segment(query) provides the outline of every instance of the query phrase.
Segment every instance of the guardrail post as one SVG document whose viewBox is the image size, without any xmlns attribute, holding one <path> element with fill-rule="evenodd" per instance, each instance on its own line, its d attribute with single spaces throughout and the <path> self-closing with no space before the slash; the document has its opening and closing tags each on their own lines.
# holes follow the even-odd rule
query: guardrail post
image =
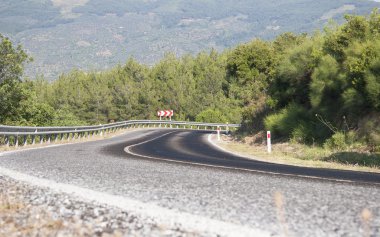
<svg viewBox="0 0 380 237">
<path fill-rule="evenodd" d="M 6 147 L 9 147 L 10 143 L 10 141 L 9 136 L 5 136 L 5 143 Z"/>
<path fill-rule="evenodd" d="M 43 142 L 43 135 L 41 135 L 39 136 L 40 140 L 40 144 L 44 143 Z"/>
<path fill-rule="evenodd" d="M 35 144 L 36 135 L 32 135 L 32 145 L 36 145 Z M 36 129 L 35 132 L 36 133 L 39 131 Z"/>
<path fill-rule="evenodd" d="M 27 144 L 27 137 L 28 136 L 24 135 L 24 141 L 22 142 L 24 142 L 23 146 L 26 146 Z"/>
<path fill-rule="evenodd" d="M 16 135 L 15 138 L 15 146 L 17 149 L 18 145 L 18 141 L 19 143 L 18 139 L 18 135 Z"/>
<path fill-rule="evenodd" d="M 50 144 L 51 140 L 51 135 L 49 133 L 47 136 L 47 144 Z"/>
</svg>

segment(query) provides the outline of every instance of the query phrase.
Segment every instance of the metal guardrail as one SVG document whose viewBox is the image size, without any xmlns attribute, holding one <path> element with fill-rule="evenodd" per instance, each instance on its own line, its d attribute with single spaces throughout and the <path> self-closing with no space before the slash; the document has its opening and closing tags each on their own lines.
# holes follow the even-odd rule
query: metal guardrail
<svg viewBox="0 0 380 237">
<path fill-rule="evenodd" d="M 0 125 L 0 139 L 2 138 L 4 145 L 18 147 L 20 143 L 23 145 L 34 144 L 37 142 L 42 143 L 46 142 L 47 143 L 60 140 L 80 139 L 84 137 L 94 136 L 98 135 L 102 136 L 106 133 L 114 132 L 120 129 L 134 128 L 138 127 L 143 128 L 148 127 L 169 128 L 207 130 L 215 130 L 219 127 L 223 131 L 229 131 L 232 127 L 232 129 L 240 127 L 240 124 L 207 123 L 179 121 L 153 120 L 129 120 L 131 121 L 126 121 L 107 124 L 102 125 L 88 126 L 53 127 L 30 127 L 10 126 Z"/>
</svg>

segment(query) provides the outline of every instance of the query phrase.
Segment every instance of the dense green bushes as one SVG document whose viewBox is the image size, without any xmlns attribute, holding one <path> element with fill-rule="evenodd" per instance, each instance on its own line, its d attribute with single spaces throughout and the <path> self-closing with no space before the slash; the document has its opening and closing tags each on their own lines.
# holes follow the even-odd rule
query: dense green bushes
<svg viewBox="0 0 380 237">
<path fill-rule="evenodd" d="M 327 138 L 326 145 L 341 148 L 351 145 L 354 141 L 368 143 L 368 136 L 361 132 L 368 123 L 362 122 L 363 118 L 371 114 L 374 121 L 379 121 L 380 83 L 379 65 L 380 55 L 380 43 L 378 39 L 380 30 L 380 16 L 375 10 L 368 18 L 360 16 L 346 16 L 347 23 L 341 26 L 333 28 L 327 28 L 324 34 L 319 33 L 304 39 L 302 43 L 294 46 L 285 51 L 275 69 L 276 73 L 273 79 L 269 93 L 275 113 L 265 119 L 266 127 L 275 131 L 280 135 L 291 138 L 300 137 L 300 141 L 306 142 L 315 141 L 324 142 Z M 377 134 L 377 124 L 372 133 Z"/>
<path fill-rule="evenodd" d="M 20 82 L 21 66 L 28 59 L 20 48 L 13 49 L 6 38 L 2 37 L 3 47 L 15 55 L 15 79 L 7 80 L 1 75 L 0 95 L 1 123 L 32 125 L 57 125 L 92 124 L 104 123 L 111 120 L 142 119 L 154 119 L 158 109 L 174 109 L 176 120 L 193 120 L 209 122 L 243 123 L 242 132 L 251 133 L 266 129 L 271 130 L 274 136 L 302 143 L 325 144 L 325 147 L 343 150 L 365 144 L 373 151 L 379 150 L 380 135 L 380 16 L 376 10 L 369 16 L 346 16 L 346 23 L 341 26 L 328 26 L 323 33 L 319 32 L 309 36 L 286 33 L 279 36 L 273 41 L 254 40 L 221 53 L 212 50 L 208 53 L 202 52 L 195 56 L 188 55 L 178 58 L 168 53 L 162 60 L 152 67 L 142 65 L 132 59 L 106 72 L 84 72 L 76 70 L 60 76 L 56 81 L 49 83 L 42 79 Z M 1 55 L 2 65 L 8 60 L 6 55 Z"/>
</svg>

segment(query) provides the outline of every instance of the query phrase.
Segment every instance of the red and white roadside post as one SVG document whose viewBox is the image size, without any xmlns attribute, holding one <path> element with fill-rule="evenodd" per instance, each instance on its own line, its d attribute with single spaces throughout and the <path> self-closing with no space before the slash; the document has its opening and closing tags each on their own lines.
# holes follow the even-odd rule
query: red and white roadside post
<svg viewBox="0 0 380 237">
<path fill-rule="evenodd" d="M 170 109 L 169 114 L 170 121 L 172 121 L 172 117 L 174 113 L 174 112 L 175 111 L 171 110 Z"/>
<path fill-rule="evenodd" d="M 162 119 L 162 111 L 157 111 L 157 115 L 160 119 L 161 121 Z"/>
<path fill-rule="evenodd" d="M 271 148 L 271 132 L 269 131 L 267 131 L 267 149 L 268 153 L 271 153 L 272 149 Z"/>
<path fill-rule="evenodd" d="M 219 125 L 217 128 L 217 140 L 220 141 L 221 137 L 220 138 L 220 133 L 221 129 Z"/>
<path fill-rule="evenodd" d="M 157 111 L 157 116 L 160 117 L 160 121 L 162 120 L 162 116 L 163 117 L 167 118 L 164 120 L 167 120 L 168 116 L 171 122 L 172 118 L 173 114 L 174 116 L 174 111 L 172 110 L 159 110 L 161 111 Z M 160 125 L 159 127 L 161 127 L 161 122 Z M 171 127 L 172 127 L 171 123 L 170 126 Z M 165 126 L 166 128 L 166 125 Z"/>
</svg>

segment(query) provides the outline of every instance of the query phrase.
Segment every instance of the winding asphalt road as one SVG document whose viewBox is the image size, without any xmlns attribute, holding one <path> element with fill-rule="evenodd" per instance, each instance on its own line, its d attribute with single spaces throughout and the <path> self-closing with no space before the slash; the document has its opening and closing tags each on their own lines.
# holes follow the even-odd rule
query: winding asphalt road
<svg viewBox="0 0 380 237">
<path fill-rule="evenodd" d="M 130 131 L 123 135 L 106 140 L 0 154 L 0 166 L 34 176 L 103 192 L 127 197 L 149 203 L 153 203 L 162 207 L 252 228 L 268 231 L 274 234 L 282 234 L 274 198 L 276 192 L 282 193 L 284 197 L 285 222 L 288 227 L 291 236 L 361 236 L 364 229 L 359 215 L 365 207 L 372 212 L 371 231 L 376 236 L 380 235 L 380 175 L 370 173 L 304 168 L 260 162 L 232 155 L 217 149 L 207 142 L 208 131 L 167 130 L 163 129 Z"/>
</svg>

